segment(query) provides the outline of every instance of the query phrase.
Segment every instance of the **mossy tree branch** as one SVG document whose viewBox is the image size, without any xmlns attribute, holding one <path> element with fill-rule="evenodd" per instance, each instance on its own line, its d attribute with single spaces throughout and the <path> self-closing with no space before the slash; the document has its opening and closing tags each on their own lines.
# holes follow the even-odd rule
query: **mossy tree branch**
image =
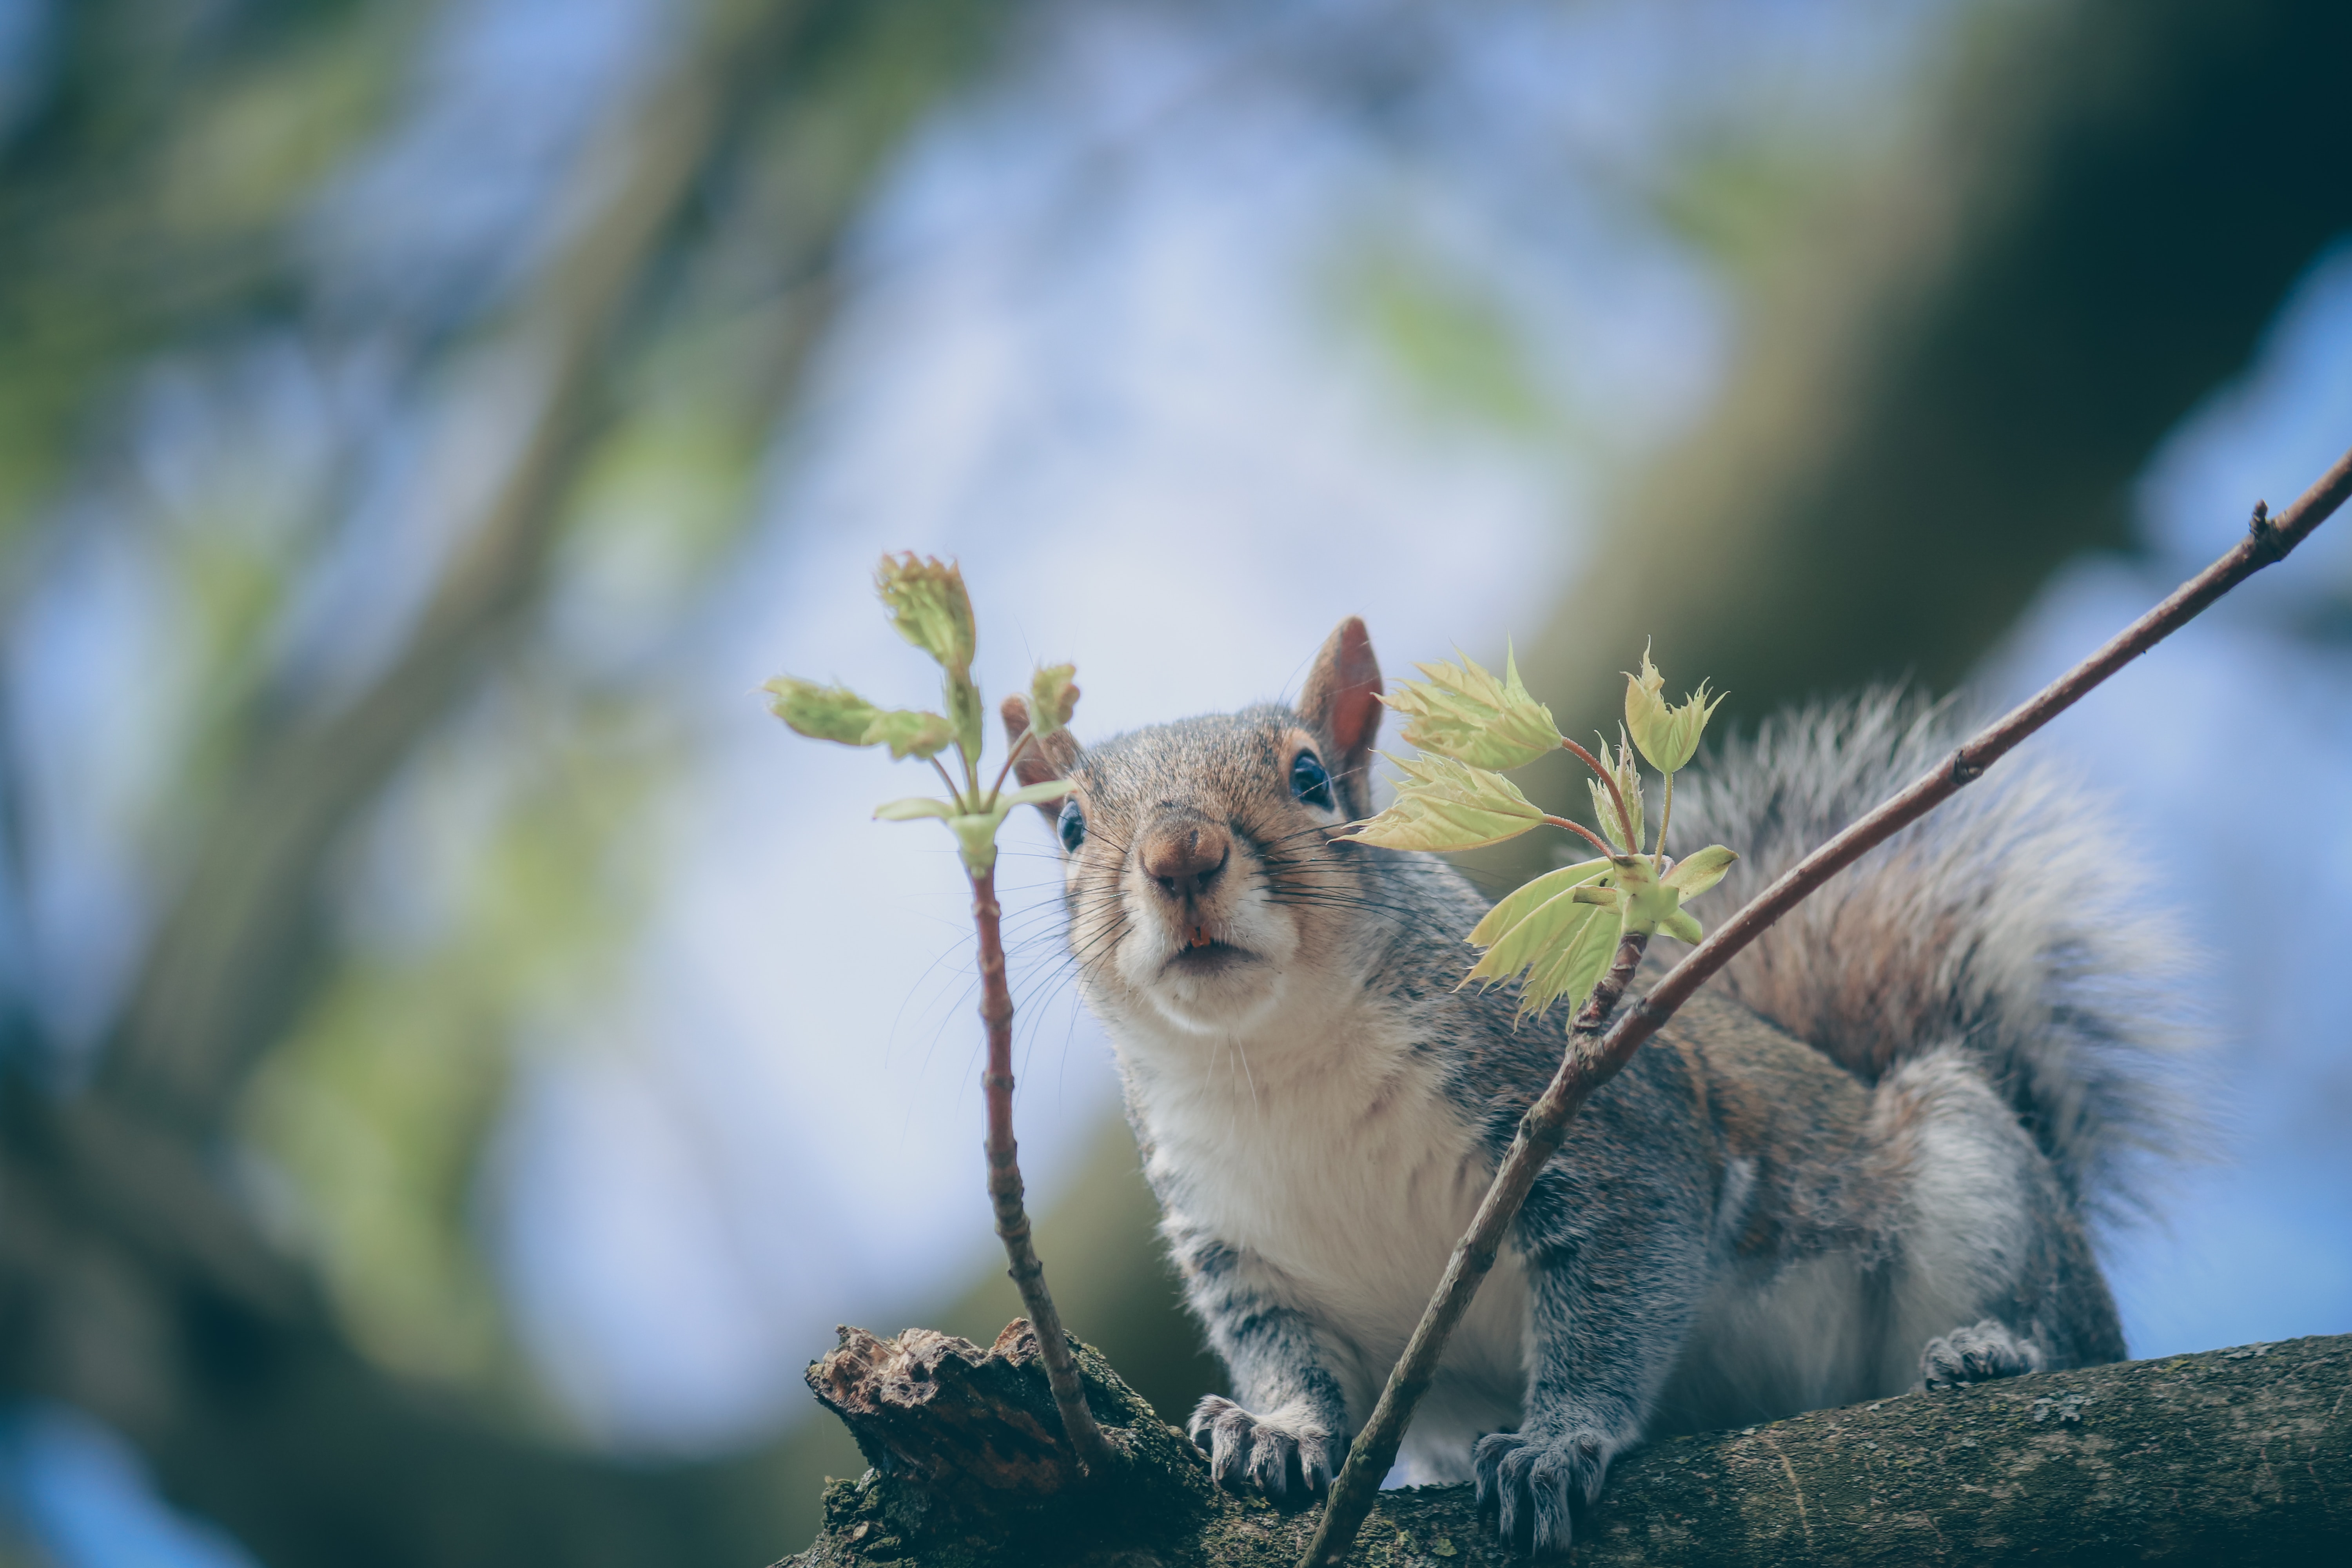
<svg viewBox="0 0 2352 1568">
<path fill-rule="evenodd" d="M 2352 1334 L 2018 1378 L 1814 1413 L 1757 1427 L 1673 1440 L 1622 1458 L 1580 1532 L 1573 1564 L 1738 1568 L 1958 1561 L 1987 1565 L 2330 1561 L 2352 1545 Z M 828 1488 L 824 1531 L 788 1568 L 973 1568 L 1212 1563 L 1226 1568 L 1288 1568 L 1319 1518 L 1216 1491 L 1196 1456 L 1087 1351 L 1080 1356 L 1114 1445 L 1134 1459 L 1101 1495 L 1070 1491 L 1067 1473 L 1020 1466 L 1021 1438 L 1053 1409 L 1033 1352 L 1016 1325 L 992 1352 L 918 1330 L 893 1342 L 844 1330 L 845 1348 L 811 1369 L 811 1382 L 849 1424 L 877 1470 Z M 1363 1568 L 1461 1568 L 1516 1562 L 1476 1513 L 1470 1487 L 1385 1491 L 1342 1562 Z"/>
</svg>

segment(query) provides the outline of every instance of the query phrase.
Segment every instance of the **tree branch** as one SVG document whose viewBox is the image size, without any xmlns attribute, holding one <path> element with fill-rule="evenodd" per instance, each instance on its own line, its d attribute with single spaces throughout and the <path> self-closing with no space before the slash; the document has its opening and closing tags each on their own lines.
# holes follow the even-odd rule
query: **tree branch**
<svg viewBox="0 0 2352 1568">
<path fill-rule="evenodd" d="M 1601 1499 L 1581 1515 L 1572 1563 L 1590 1568 L 1752 1568 L 1955 1561 L 1989 1567 L 2339 1560 L 2352 1536 L 2352 1334 L 2016 1378 L 1813 1413 L 1756 1427 L 1666 1441 L 1619 1458 Z M 844 1348 L 810 1369 L 810 1383 L 851 1427 L 875 1470 L 827 1487 L 824 1527 L 814 1544 L 778 1568 L 844 1568 L 877 1563 L 1065 1568 L 1128 1562 L 1203 1563 L 1228 1568 L 1288 1568 L 1319 1519 L 1215 1490 L 1196 1452 L 1152 1417 L 1090 1350 L 1080 1355 L 1135 1471 L 1098 1497 L 1072 1490 L 1067 1471 L 1037 1467 L 1036 1424 L 1052 1408 L 1033 1358 L 1023 1362 L 1013 1330 L 991 1352 L 921 1330 L 887 1342 L 845 1329 Z M 1469 1486 L 1383 1491 L 1345 1563 L 1369 1568 L 1524 1568 L 1479 1516 Z"/>
</svg>

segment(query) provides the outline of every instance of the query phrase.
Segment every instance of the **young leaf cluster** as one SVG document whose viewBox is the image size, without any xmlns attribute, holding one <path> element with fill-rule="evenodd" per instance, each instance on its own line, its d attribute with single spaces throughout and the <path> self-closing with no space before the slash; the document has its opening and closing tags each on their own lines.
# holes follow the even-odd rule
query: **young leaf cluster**
<svg viewBox="0 0 2352 1568">
<path fill-rule="evenodd" d="M 1738 856 L 1718 844 L 1675 862 L 1664 852 L 1675 773 L 1690 763 L 1720 695 L 1710 700 L 1706 683 L 1677 706 L 1664 700 L 1664 681 L 1644 647 L 1639 674 L 1628 673 L 1623 728 L 1614 747 L 1603 739 L 1596 754 L 1559 733 L 1549 711 L 1527 691 L 1509 656 L 1501 679 L 1471 660 L 1419 666 L 1423 680 L 1408 682 L 1381 700 L 1409 719 L 1403 733 L 1423 754 L 1411 759 L 1389 758 L 1402 770 L 1393 804 L 1347 836 L 1353 841 L 1389 848 L 1438 851 L 1471 849 L 1503 841 L 1546 824 L 1579 834 L 1601 855 L 1539 876 L 1495 906 L 1468 937 L 1482 953 L 1465 978 L 1491 984 L 1520 980 L 1519 1016 L 1538 1016 L 1563 998 L 1573 1012 L 1592 991 L 1626 934 L 1664 934 L 1696 944 L 1705 931 L 1682 904 L 1716 886 Z M 1543 812 L 1502 773 L 1563 749 L 1583 761 L 1599 831 Z M 1664 778 L 1664 803 L 1655 838 L 1645 851 L 1643 780 L 1637 754 Z"/>
<path fill-rule="evenodd" d="M 996 829 L 1016 806 L 1058 799 L 1073 786 L 1058 779 L 1006 790 L 1006 780 L 1023 752 L 1067 723 L 1079 695 L 1071 664 L 1041 667 L 1034 674 L 1030 695 L 1031 728 L 1018 739 L 991 784 L 982 785 L 984 704 L 970 669 L 976 650 L 976 626 L 966 586 L 956 563 L 908 553 L 881 557 L 875 584 L 896 631 L 941 667 L 943 714 L 926 710 L 881 710 L 848 689 L 782 675 L 765 683 L 772 711 L 797 733 L 854 746 L 887 745 L 895 760 L 912 756 L 932 763 L 947 790 L 946 797 L 911 796 L 877 806 L 874 816 L 890 822 L 938 817 L 954 833 L 966 871 L 977 876 L 993 869 Z M 960 767 L 953 773 L 937 759 L 951 747 Z"/>
</svg>

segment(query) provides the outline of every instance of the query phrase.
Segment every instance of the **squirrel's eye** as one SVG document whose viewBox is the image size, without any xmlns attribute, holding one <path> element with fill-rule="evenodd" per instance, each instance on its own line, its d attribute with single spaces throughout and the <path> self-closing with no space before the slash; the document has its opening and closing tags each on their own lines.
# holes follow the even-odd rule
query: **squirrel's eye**
<svg viewBox="0 0 2352 1568">
<path fill-rule="evenodd" d="M 1291 787 L 1295 796 L 1303 802 L 1328 810 L 1336 809 L 1328 773 L 1318 757 L 1310 751 L 1302 751 L 1291 766 Z"/>
<path fill-rule="evenodd" d="M 1086 826 L 1084 815 L 1076 800 L 1073 798 L 1066 801 L 1058 817 L 1057 832 L 1061 841 L 1066 850 L 1075 853 L 1083 843 L 1086 834 Z"/>
</svg>

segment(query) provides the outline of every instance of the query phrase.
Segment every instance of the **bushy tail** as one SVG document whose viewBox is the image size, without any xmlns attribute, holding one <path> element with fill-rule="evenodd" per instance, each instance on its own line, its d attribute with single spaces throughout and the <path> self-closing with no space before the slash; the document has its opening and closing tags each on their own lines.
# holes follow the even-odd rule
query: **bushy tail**
<svg viewBox="0 0 2352 1568">
<path fill-rule="evenodd" d="M 2101 805 L 2048 763 L 2013 754 L 1981 780 L 1847 868 L 1735 959 L 1715 984 L 1870 1081 L 1902 1058 L 1956 1041 L 1980 1059 L 2081 1203 L 2105 1214 L 2135 1208 L 2124 1177 L 2136 1152 L 2179 1153 L 2195 1141 L 2175 1061 L 2192 1037 L 2180 1003 L 2185 951 L 2132 867 Z M 1883 691 L 1784 714 L 1690 774 L 1675 798 L 1674 837 L 1683 847 L 1722 841 L 1744 856 L 1710 904 L 1720 920 L 1822 841 L 1951 753 L 1963 733 L 1947 705 Z"/>
</svg>

